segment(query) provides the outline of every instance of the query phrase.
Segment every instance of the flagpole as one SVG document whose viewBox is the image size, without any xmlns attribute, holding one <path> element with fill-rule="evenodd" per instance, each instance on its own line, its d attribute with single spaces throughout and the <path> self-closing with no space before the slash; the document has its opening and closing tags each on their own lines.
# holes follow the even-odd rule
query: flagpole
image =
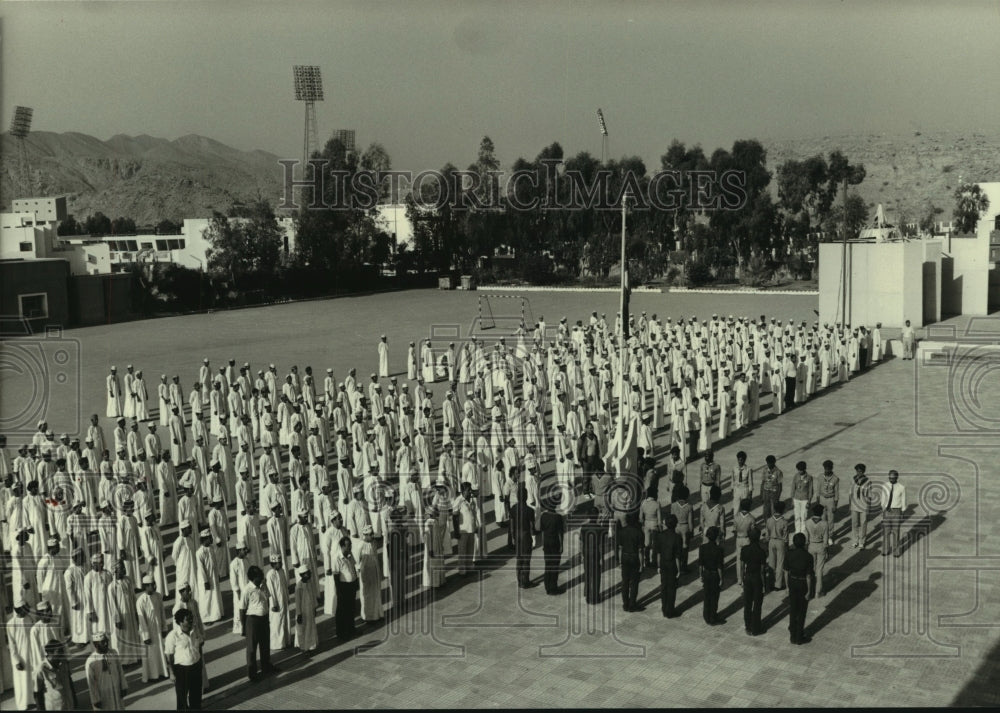
<svg viewBox="0 0 1000 713">
<path fill-rule="evenodd" d="M 628 301 L 626 297 L 626 291 L 628 287 L 626 255 L 626 215 L 628 202 L 631 197 L 631 190 L 627 188 L 622 198 L 621 260 L 620 265 L 621 280 L 620 309 L 621 315 L 619 331 L 619 357 L 618 384 L 619 395 L 618 424 L 618 456 L 619 470 L 618 474 L 620 477 L 621 450 L 624 446 L 626 431 L 624 422 L 625 404 L 626 396 L 624 382 L 626 337 L 628 330 Z"/>
</svg>

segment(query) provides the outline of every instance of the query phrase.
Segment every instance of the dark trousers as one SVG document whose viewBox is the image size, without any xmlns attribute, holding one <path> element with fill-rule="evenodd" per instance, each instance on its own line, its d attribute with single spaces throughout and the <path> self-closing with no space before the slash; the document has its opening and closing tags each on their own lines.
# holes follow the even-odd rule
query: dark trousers
<svg viewBox="0 0 1000 713">
<path fill-rule="evenodd" d="M 719 575 L 716 571 L 710 572 L 702 571 L 702 580 L 704 591 L 703 616 L 706 623 L 714 623 L 717 619 L 718 604 L 721 590 L 721 583 Z"/>
<path fill-rule="evenodd" d="M 530 569 L 531 557 L 533 546 L 533 538 L 530 530 L 526 529 L 519 531 L 516 535 L 517 554 L 516 561 L 516 570 L 518 586 L 524 588 L 530 584 Z"/>
<path fill-rule="evenodd" d="M 545 565 L 544 574 L 544 582 L 546 593 L 555 593 L 558 589 L 559 566 L 561 558 L 561 552 L 544 550 L 544 561 Z"/>
<path fill-rule="evenodd" d="M 259 648 L 260 653 L 261 671 L 267 673 L 270 669 L 270 644 L 269 619 L 267 615 L 261 616 L 248 615 L 245 622 L 246 642 L 247 674 L 250 679 L 257 677 L 257 653 Z"/>
<path fill-rule="evenodd" d="M 622 553 L 621 558 L 621 590 L 623 606 L 627 612 L 635 608 L 638 591 L 638 587 L 641 574 L 641 564 L 639 556 L 631 553 Z"/>
<path fill-rule="evenodd" d="M 863 371 L 866 368 L 868 359 L 868 350 L 864 348 L 859 348 L 859 370 Z"/>
<path fill-rule="evenodd" d="M 594 604 L 600 600 L 601 590 L 601 582 L 603 566 L 603 559 L 604 553 L 598 550 L 597 552 L 585 553 L 583 558 L 584 580 L 584 588 L 585 600 L 587 603 Z"/>
<path fill-rule="evenodd" d="M 355 632 L 355 617 L 357 605 L 357 593 L 359 589 L 358 579 L 351 582 L 336 581 L 337 603 L 335 615 L 336 634 L 338 638 L 345 639 L 351 638 Z"/>
<path fill-rule="evenodd" d="M 901 532 L 902 513 L 901 509 L 897 508 L 884 510 L 882 523 L 883 537 L 883 551 L 897 554 L 901 553 L 900 530 Z"/>
<path fill-rule="evenodd" d="M 790 639 L 791 643 L 796 644 L 800 643 L 804 637 L 804 628 L 807 609 L 808 582 L 804 579 L 796 578 L 789 576 L 788 581 L 790 619 L 789 623 Z"/>
<path fill-rule="evenodd" d="M 789 410 L 793 408 L 795 404 L 796 377 L 785 377 L 785 410 Z"/>
<path fill-rule="evenodd" d="M 660 571 L 661 595 L 661 608 L 664 616 L 673 616 L 675 613 L 675 607 L 677 587 L 677 574 L 673 571 L 662 569 Z"/>
<path fill-rule="evenodd" d="M 765 521 L 770 518 L 773 513 L 774 504 L 776 503 L 778 499 L 775 495 L 775 491 L 763 490 L 762 495 L 763 517 Z"/>
<path fill-rule="evenodd" d="M 744 581 L 744 618 L 745 628 L 754 634 L 760 633 L 761 625 L 761 614 L 764 591 L 764 585 L 762 579 L 758 578 L 746 577 Z"/>
<path fill-rule="evenodd" d="M 173 669 L 175 680 L 175 686 L 177 710 L 201 710 L 202 689 L 203 685 L 202 678 L 202 663 L 200 661 L 189 666 L 174 664 Z"/>
<path fill-rule="evenodd" d="M 700 437 L 700 429 L 694 429 L 689 431 L 689 458 L 694 458 L 698 453 L 698 444 Z"/>
</svg>

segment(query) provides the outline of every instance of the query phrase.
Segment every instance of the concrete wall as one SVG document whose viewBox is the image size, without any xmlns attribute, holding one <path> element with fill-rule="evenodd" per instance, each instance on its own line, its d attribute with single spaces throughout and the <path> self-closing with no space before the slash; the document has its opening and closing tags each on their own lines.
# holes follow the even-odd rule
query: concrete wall
<svg viewBox="0 0 1000 713">
<path fill-rule="evenodd" d="M 924 281 L 923 300 L 923 323 L 927 324 L 941 321 L 942 281 L 942 254 L 943 240 L 926 240 L 921 243 L 924 247 L 923 266 Z"/>
<path fill-rule="evenodd" d="M 132 281 L 135 277 L 130 273 L 117 274 L 85 275 L 70 277 L 69 288 L 71 308 L 71 317 L 73 326 L 86 326 L 124 321 L 135 317 L 132 301 Z"/>
<path fill-rule="evenodd" d="M 69 277 L 69 264 L 66 260 L 52 259 L 9 261 L 0 262 L 0 316 L 4 321 L 3 329 L 5 333 L 19 333 L 24 330 L 12 329 L 9 322 L 18 320 L 21 314 L 21 306 L 20 295 L 44 293 L 47 301 L 48 317 L 30 320 L 30 325 L 33 332 L 42 333 L 48 328 L 69 326 L 70 322 L 67 281 Z"/>
<path fill-rule="evenodd" d="M 953 259 L 953 271 L 950 285 L 945 285 L 946 315 L 964 314 L 985 316 L 988 312 L 989 256 L 988 234 L 985 239 L 980 237 L 966 238 L 952 237 L 950 255 Z"/>
<path fill-rule="evenodd" d="M 897 242 L 893 243 L 849 243 L 847 247 L 847 323 L 854 325 L 873 325 L 878 322 L 888 327 L 900 327 L 908 318 L 914 326 L 923 326 L 925 309 L 924 300 L 925 262 L 930 262 L 936 279 L 938 272 L 937 259 L 931 261 L 924 259 L 934 254 L 935 248 L 920 242 Z M 842 244 L 824 243 L 820 245 L 819 272 L 819 298 L 820 323 L 835 323 L 841 319 L 841 286 Z"/>
</svg>

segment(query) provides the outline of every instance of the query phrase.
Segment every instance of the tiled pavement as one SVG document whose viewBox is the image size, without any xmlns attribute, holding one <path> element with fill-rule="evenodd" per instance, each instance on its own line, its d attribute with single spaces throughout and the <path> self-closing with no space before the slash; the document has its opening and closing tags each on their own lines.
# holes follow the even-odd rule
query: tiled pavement
<svg viewBox="0 0 1000 713">
<path fill-rule="evenodd" d="M 321 650 L 308 659 L 295 652 L 275 656 L 283 673 L 250 686 L 243 675 L 242 639 L 229 634 L 228 621 L 210 628 L 208 663 L 213 682 L 206 708 L 486 707 L 661 706 L 683 707 L 1000 705 L 1000 487 L 996 483 L 1000 446 L 995 434 L 945 435 L 953 410 L 946 405 L 962 397 L 949 388 L 949 372 L 895 359 L 780 418 L 770 420 L 716 448 L 716 458 L 728 472 L 739 449 L 747 450 L 755 467 L 773 452 L 786 473 L 802 458 L 815 470 L 829 457 L 844 481 L 859 460 L 880 483 L 889 467 L 899 470 L 911 505 L 905 526 L 930 532 L 898 559 L 835 545 L 826 570 L 835 583 L 827 597 L 810 601 L 807 627 L 815 638 L 806 646 L 792 647 L 787 640 L 787 608 L 779 592 L 764 598 L 765 635 L 746 637 L 731 565 L 720 602 L 727 624 L 711 629 L 700 620 L 700 585 L 688 576 L 677 595 L 684 615 L 668 622 L 658 614 L 658 578 L 646 576 L 639 588 L 647 610 L 625 615 L 611 594 L 615 573 L 606 573 L 607 600 L 597 608 L 584 607 L 579 581 L 563 596 L 547 597 L 540 586 L 517 594 L 511 562 L 487 566 L 480 582 L 449 583 L 437 602 L 413 615 L 428 627 L 424 634 L 388 636 L 384 625 L 366 630 L 348 647 L 330 641 L 332 621 L 320 619 Z M 130 708 L 173 708 L 172 688 L 166 683 L 143 686 L 135 680 L 126 702 Z M 1000 382 L 993 373 L 976 385 L 981 414 L 1000 404 Z M 596 618 L 596 633 L 570 631 L 583 610 Z M 915 414 L 930 411 L 932 416 L 929 436 L 917 434 Z M 537 552 L 532 573 L 540 578 L 541 558 Z M 573 581 L 578 570 L 569 568 L 560 581 Z"/>
</svg>

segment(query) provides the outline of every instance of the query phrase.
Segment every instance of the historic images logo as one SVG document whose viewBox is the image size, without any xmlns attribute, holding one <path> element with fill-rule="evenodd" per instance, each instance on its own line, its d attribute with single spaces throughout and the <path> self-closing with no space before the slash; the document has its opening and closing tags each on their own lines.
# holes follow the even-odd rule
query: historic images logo
<svg viewBox="0 0 1000 713">
<path fill-rule="evenodd" d="M 618 210 L 627 195 L 631 209 L 671 211 L 682 209 L 701 211 L 738 210 L 747 203 L 746 177 L 743 171 L 660 171 L 647 178 L 628 171 L 623 174 L 601 169 L 588 176 L 577 170 L 558 171 L 561 160 L 542 159 L 541 170 L 489 171 L 484 175 L 473 171 L 360 171 L 327 170 L 328 159 L 310 159 L 311 178 L 294 179 L 294 169 L 300 162 L 294 159 L 279 160 L 283 170 L 283 197 L 279 210 L 297 210 L 300 206 L 294 198 L 295 188 L 301 189 L 300 200 L 311 210 L 371 210 L 379 204 L 381 195 L 411 195 L 417 207 L 424 210 L 462 210 L 523 212 L 541 210 Z"/>
</svg>

